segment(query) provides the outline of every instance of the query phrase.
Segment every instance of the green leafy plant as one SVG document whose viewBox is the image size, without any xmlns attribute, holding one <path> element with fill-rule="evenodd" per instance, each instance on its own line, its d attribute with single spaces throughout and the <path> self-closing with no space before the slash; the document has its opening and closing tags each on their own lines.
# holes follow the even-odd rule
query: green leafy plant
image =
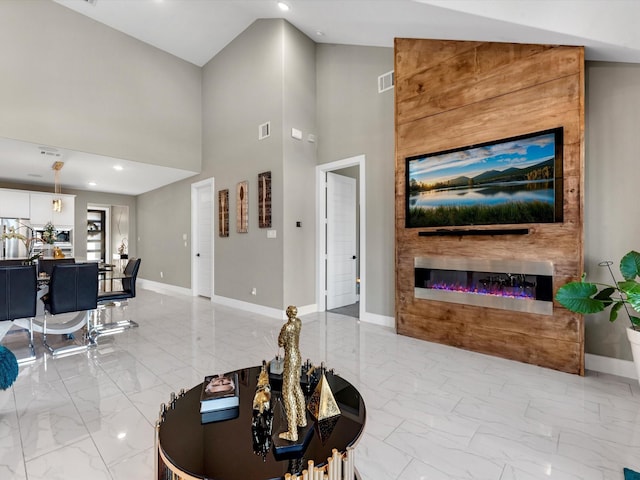
<svg viewBox="0 0 640 480">
<path fill-rule="evenodd" d="M 582 314 L 598 313 L 610 307 L 609 320 L 613 323 L 618 317 L 619 311 L 624 308 L 630 320 L 632 329 L 640 330 L 640 317 L 630 314 L 629 305 L 636 311 L 640 311 L 640 284 L 637 280 L 640 276 L 640 252 L 630 251 L 620 260 L 620 272 L 625 280 L 617 282 L 610 267 L 613 262 L 603 262 L 599 265 L 608 267 L 614 281 L 615 285 L 587 282 L 584 275 L 581 281 L 570 282 L 559 288 L 556 294 L 556 300 L 570 311 Z"/>
</svg>

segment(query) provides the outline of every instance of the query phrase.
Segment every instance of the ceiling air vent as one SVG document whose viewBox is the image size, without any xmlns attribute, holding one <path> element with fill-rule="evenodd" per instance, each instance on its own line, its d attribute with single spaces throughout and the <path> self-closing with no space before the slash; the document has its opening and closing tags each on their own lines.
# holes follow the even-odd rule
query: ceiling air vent
<svg viewBox="0 0 640 480">
<path fill-rule="evenodd" d="M 270 122 L 266 122 L 266 123 L 259 125 L 259 134 L 258 139 L 261 140 L 270 136 Z"/>
<path fill-rule="evenodd" d="M 384 74 L 383 74 L 378 77 L 378 92 L 381 93 L 388 90 L 393 89 L 395 81 L 394 76 L 394 72 L 393 70 Z"/>
</svg>

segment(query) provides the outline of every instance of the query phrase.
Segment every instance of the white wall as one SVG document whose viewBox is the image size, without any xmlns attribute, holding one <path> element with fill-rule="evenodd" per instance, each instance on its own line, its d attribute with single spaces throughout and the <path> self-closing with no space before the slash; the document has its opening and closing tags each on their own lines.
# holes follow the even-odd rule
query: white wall
<svg viewBox="0 0 640 480">
<path fill-rule="evenodd" d="M 201 69 L 48 0 L 1 0 L 0 5 L 0 58 L 2 62 L 0 80 L 0 136 L 45 145 L 199 172 L 201 164 Z"/>
<path fill-rule="evenodd" d="M 604 260 L 614 260 L 613 270 L 618 280 L 622 280 L 618 267 L 620 258 L 631 249 L 640 250 L 640 212 L 638 208 L 638 187 L 640 183 L 640 136 L 637 129 L 640 124 L 640 65 L 600 62 L 586 62 L 586 118 L 585 217 L 585 268 L 588 280 L 600 282 L 613 283 L 607 268 L 598 267 L 598 263 Z M 585 316 L 586 334 L 586 352 L 613 358 L 632 359 L 625 329 L 630 323 L 622 310 L 618 319 L 612 326 L 608 319 L 608 313 Z"/>
<path fill-rule="evenodd" d="M 395 279 L 394 241 L 395 215 L 394 209 L 395 187 L 394 138 L 394 90 L 389 90 L 379 95 L 377 88 L 377 77 L 393 69 L 393 48 L 317 44 L 317 62 L 318 160 L 320 164 L 366 154 L 366 268 L 366 312 L 389 317 L 394 317 Z"/>
</svg>

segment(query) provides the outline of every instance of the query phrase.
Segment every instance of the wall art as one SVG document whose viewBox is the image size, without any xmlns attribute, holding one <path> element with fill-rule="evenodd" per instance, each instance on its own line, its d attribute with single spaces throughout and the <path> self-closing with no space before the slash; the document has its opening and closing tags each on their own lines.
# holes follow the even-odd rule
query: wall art
<svg viewBox="0 0 640 480">
<path fill-rule="evenodd" d="M 219 219 L 219 237 L 229 237 L 229 189 L 224 190 L 220 190 L 218 194 L 219 207 L 218 211 Z"/>
<path fill-rule="evenodd" d="M 236 214 L 237 233 L 248 233 L 248 181 L 242 181 L 237 184 Z"/>
<path fill-rule="evenodd" d="M 271 220 L 271 172 L 269 171 L 258 174 L 258 222 L 259 228 L 271 228 L 272 225 Z"/>
</svg>

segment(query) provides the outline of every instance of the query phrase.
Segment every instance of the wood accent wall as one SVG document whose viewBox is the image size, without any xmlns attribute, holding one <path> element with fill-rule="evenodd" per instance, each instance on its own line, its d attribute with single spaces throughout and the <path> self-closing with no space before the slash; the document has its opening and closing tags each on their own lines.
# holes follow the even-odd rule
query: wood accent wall
<svg viewBox="0 0 640 480">
<path fill-rule="evenodd" d="M 577 374 L 584 374 L 584 318 L 568 311 L 555 302 L 551 316 L 425 300 L 414 298 L 414 257 L 425 256 L 466 257 L 484 259 L 519 259 L 533 261 L 552 261 L 554 266 L 553 291 L 568 281 L 578 279 L 583 271 L 584 77 L 584 49 L 580 47 L 434 40 L 395 39 L 396 211 L 396 329 L 401 334 Z M 563 165 L 564 189 L 563 222 L 550 224 L 521 224 L 513 227 L 530 229 L 528 235 L 446 236 L 418 236 L 419 231 L 434 230 L 430 228 L 405 228 L 405 161 L 407 157 L 468 146 L 550 129 L 564 127 Z M 476 229 L 496 229 L 495 225 L 488 225 Z"/>
</svg>

